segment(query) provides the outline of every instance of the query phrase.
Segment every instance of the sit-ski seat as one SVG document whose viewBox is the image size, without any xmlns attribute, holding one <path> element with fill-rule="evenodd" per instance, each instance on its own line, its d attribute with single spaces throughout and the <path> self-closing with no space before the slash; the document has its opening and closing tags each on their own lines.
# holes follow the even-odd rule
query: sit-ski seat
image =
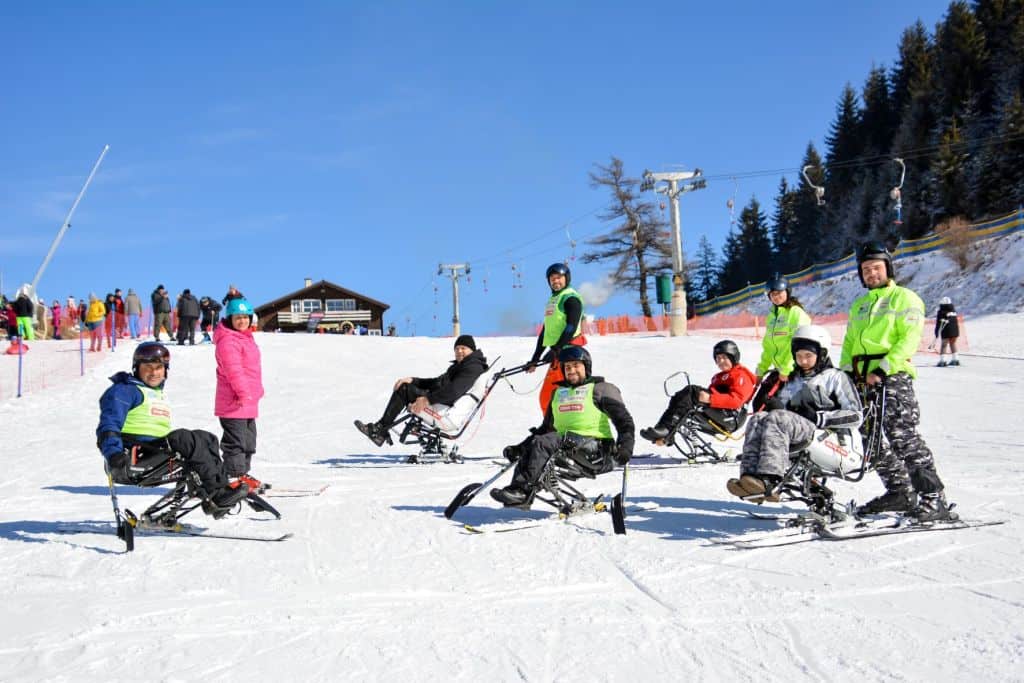
<svg viewBox="0 0 1024 683">
<path fill-rule="evenodd" d="M 419 414 L 406 413 L 396 421 L 392 428 L 402 425 L 398 441 L 403 444 L 416 443 L 421 447 L 419 453 L 409 457 L 407 462 L 420 463 L 435 459 L 447 462 L 463 462 L 458 453 L 458 445 L 454 443 L 462 434 L 479 411 L 498 378 L 489 376 L 485 370 L 465 394 L 457 399 L 453 405 L 431 404 Z M 453 442 L 450 449 L 445 441 Z"/>
</svg>

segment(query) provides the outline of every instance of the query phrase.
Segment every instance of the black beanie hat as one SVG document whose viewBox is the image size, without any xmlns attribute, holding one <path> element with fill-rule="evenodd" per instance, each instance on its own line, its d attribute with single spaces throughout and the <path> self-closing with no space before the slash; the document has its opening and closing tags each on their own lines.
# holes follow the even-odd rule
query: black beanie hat
<svg viewBox="0 0 1024 683">
<path fill-rule="evenodd" d="M 455 341 L 453 346 L 464 346 L 469 348 L 475 351 L 476 347 L 475 341 L 471 335 L 460 335 Z"/>
</svg>

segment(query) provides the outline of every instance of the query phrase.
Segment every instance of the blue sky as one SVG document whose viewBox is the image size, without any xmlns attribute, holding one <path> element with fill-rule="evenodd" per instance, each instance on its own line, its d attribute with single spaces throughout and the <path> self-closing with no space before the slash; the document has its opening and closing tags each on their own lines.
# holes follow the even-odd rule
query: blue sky
<svg viewBox="0 0 1024 683">
<path fill-rule="evenodd" d="M 516 331 L 542 318 L 547 264 L 572 257 L 564 225 L 577 243 L 573 284 L 598 281 L 610 266 L 580 264 L 586 240 L 604 229 L 596 215 L 609 198 L 589 185 L 588 172 L 617 155 L 629 173 L 699 167 L 709 176 L 797 167 L 808 140 L 821 148 L 842 87 L 849 81 L 859 90 L 872 64 L 893 65 L 901 31 L 919 17 L 931 31 L 946 11 L 946 2 L 864 0 L 859 2 L 612 3 L 608 2 L 140 3 L 89 2 L 5 3 L 0 7 L 0 143 L 0 266 L 7 295 L 32 278 L 104 143 L 111 149 L 38 289 L 49 300 L 129 288 L 148 294 L 157 284 L 219 297 L 234 282 L 256 306 L 301 287 L 304 278 L 327 279 L 392 305 L 384 319 L 404 333 L 449 334 L 451 286 L 436 274 L 438 262 L 471 262 L 471 282 L 462 286 L 462 331 L 480 334 Z M 737 212 L 755 194 L 769 215 L 781 173 L 739 182 L 720 180 L 682 199 L 683 247 L 692 255 L 702 233 L 720 250 L 729 227 L 728 199 L 736 192 Z M 587 312 L 606 315 L 638 311 L 635 294 L 626 291 Z M 514 289 L 513 264 L 525 286 Z"/>
</svg>

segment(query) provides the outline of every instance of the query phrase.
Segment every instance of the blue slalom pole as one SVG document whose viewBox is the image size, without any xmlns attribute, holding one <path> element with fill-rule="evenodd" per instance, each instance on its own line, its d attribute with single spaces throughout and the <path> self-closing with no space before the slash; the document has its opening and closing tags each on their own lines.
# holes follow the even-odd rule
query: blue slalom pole
<svg viewBox="0 0 1024 683">
<path fill-rule="evenodd" d="M 22 395 L 23 360 L 24 347 L 23 346 L 23 337 L 19 336 L 17 340 L 18 342 L 18 371 L 17 392 L 17 396 L 19 399 Z"/>
<path fill-rule="evenodd" d="M 80 362 L 80 376 L 84 376 L 84 339 L 85 325 L 84 320 L 79 320 L 79 340 Z"/>
</svg>

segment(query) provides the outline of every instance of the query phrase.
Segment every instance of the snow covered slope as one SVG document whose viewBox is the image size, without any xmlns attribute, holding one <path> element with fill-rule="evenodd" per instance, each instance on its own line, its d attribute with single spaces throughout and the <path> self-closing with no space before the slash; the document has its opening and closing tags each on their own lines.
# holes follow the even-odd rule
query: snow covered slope
<svg viewBox="0 0 1024 683">
<path fill-rule="evenodd" d="M 941 250 L 900 260 L 896 265 L 898 283 L 914 290 L 923 300 L 929 315 L 934 315 L 941 297 L 950 296 L 958 312 L 972 318 L 986 314 L 1023 312 L 1024 308 L 1024 233 L 1018 233 L 981 242 L 971 248 L 972 264 L 967 273 L 963 271 Z M 814 283 L 795 285 L 795 293 L 811 314 L 847 313 L 851 302 L 864 291 L 856 273 Z M 746 311 L 764 315 L 771 305 L 765 297 L 722 311 L 728 314 Z"/>
<path fill-rule="evenodd" d="M 614 536 L 608 514 L 511 533 L 470 535 L 441 513 L 458 489 L 497 471 L 491 460 L 538 422 L 534 374 L 497 388 L 482 422 L 465 447 L 466 465 L 402 465 L 406 447 L 375 448 L 352 427 L 352 419 L 376 419 L 397 376 L 438 374 L 451 356 L 451 340 L 261 334 L 267 396 L 263 402 L 255 474 L 282 487 L 330 486 L 319 498 L 276 499 L 285 516 L 278 522 L 248 511 L 209 525 L 222 530 L 292 531 L 295 537 L 278 545 L 195 538 L 140 537 L 132 555 L 110 534 L 57 534 L 58 525 L 110 520 L 111 509 L 94 435 L 98 400 L 110 374 L 129 365 L 130 344 L 110 355 L 81 381 L 0 403 L 6 436 L 0 484 L 0 678 L 6 681 L 269 680 L 319 681 L 554 680 L 1020 680 L 1024 661 L 1023 440 L 1016 421 L 1024 410 L 1024 363 L 973 356 L 957 369 L 922 367 L 918 384 L 925 432 L 949 492 L 965 516 L 1009 519 L 1009 524 L 981 529 L 743 551 L 711 545 L 709 539 L 773 526 L 745 515 L 756 506 L 731 500 L 724 487 L 735 466 L 643 468 L 652 458 L 639 458 L 629 486 L 628 536 Z M 702 382 L 712 375 L 711 338 L 594 338 L 595 371 L 619 385 L 639 427 L 652 423 L 664 407 L 661 381 L 671 370 L 686 369 Z M 169 387 L 177 425 L 213 429 L 214 364 L 211 347 L 173 348 Z M 1024 318 L 1004 316 L 971 321 L 972 346 L 979 354 L 1022 336 Z M 481 338 L 484 353 L 510 367 L 528 359 L 534 344 L 530 338 Z M 458 515 L 465 522 L 540 515 L 502 510 L 484 493 Z M 873 474 L 864 483 L 840 486 L 840 498 L 866 500 L 883 488 Z M 122 488 L 121 504 L 138 512 L 155 498 L 151 491 Z M 616 493 L 621 479 L 615 472 L 583 486 L 588 493 Z M 745 361 L 752 364 L 758 345 L 741 341 Z"/>
</svg>

